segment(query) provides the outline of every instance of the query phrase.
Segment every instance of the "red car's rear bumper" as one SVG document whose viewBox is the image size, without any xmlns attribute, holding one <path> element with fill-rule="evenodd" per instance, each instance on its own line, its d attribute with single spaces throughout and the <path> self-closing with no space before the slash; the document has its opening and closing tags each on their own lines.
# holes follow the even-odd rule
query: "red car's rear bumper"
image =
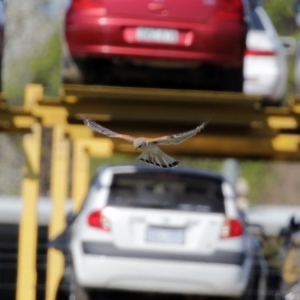
<svg viewBox="0 0 300 300">
<path fill-rule="evenodd" d="M 83 11 L 70 11 L 67 15 L 65 32 L 68 45 L 73 56 L 78 57 L 82 56 L 107 57 L 124 57 L 128 59 L 157 59 L 220 64 L 225 66 L 240 67 L 243 63 L 245 45 L 246 31 L 245 24 L 237 20 L 218 20 L 212 17 L 209 22 L 203 24 L 194 22 L 179 22 L 163 20 L 153 20 L 113 17 L 100 17 L 96 14 Z M 175 44 L 168 44 L 148 42 L 139 42 L 134 39 L 134 32 L 137 27 L 164 28 L 170 28 L 178 30 L 179 34 L 179 41 Z"/>
</svg>

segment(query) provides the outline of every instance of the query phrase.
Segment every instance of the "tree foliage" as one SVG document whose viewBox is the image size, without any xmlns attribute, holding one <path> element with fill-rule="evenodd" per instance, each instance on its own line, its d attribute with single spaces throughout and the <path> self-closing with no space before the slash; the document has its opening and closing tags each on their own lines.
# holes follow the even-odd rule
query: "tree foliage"
<svg viewBox="0 0 300 300">
<path fill-rule="evenodd" d="M 294 8 L 295 0 L 264 0 L 264 7 L 273 22 L 276 29 L 280 35 L 293 35 L 298 33 L 299 29 L 295 22 L 295 18 L 296 14 Z"/>
</svg>

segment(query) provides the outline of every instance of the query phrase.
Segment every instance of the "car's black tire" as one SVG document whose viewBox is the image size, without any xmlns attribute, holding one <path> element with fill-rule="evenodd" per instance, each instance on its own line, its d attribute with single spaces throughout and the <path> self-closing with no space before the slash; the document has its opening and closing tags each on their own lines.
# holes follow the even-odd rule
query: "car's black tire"
<svg viewBox="0 0 300 300">
<path fill-rule="evenodd" d="M 198 85 L 199 89 L 230 92 L 243 92 L 244 77 L 243 74 L 243 67 L 236 68 L 232 68 L 214 65 L 204 65 L 195 70 L 199 73 L 193 77 L 198 79 Z"/>
<path fill-rule="evenodd" d="M 243 67 L 238 67 L 240 68 L 223 68 L 220 73 L 220 80 L 219 84 L 222 91 L 235 92 L 243 92 L 244 75 L 243 74 Z"/>
<path fill-rule="evenodd" d="M 80 83 L 85 84 L 92 85 L 101 84 L 105 84 L 108 82 L 109 78 L 109 74 L 111 64 L 109 60 L 102 59 L 96 58 L 73 58 L 77 69 L 79 70 L 80 78 Z"/>
</svg>

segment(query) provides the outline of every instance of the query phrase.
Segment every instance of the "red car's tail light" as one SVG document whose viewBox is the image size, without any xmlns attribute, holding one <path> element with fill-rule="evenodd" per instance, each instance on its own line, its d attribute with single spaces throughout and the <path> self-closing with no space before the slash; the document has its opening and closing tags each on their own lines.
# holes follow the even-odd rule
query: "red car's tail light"
<svg viewBox="0 0 300 300">
<path fill-rule="evenodd" d="M 72 4 L 72 8 L 87 8 L 96 7 L 102 4 L 103 4 L 103 0 L 73 0 Z"/>
<path fill-rule="evenodd" d="M 242 0 L 220 0 L 218 6 L 219 4 L 219 8 L 217 13 L 216 16 L 220 18 L 233 19 L 243 19 L 244 17 L 244 9 L 243 5 Z"/>
<path fill-rule="evenodd" d="M 275 51 L 271 50 L 261 50 L 247 49 L 245 52 L 245 56 L 276 56 L 276 55 Z"/>
<path fill-rule="evenodd" d="M 243 227 L 243 226 L 240 221 L 241 220 L 235 219 L 225 219 L 222 230 L 221 234 L 221 238 L 226 238 L 237 237 L 242 235 L 244 230 Z"/>
<path fill-rule="evenodd" d="M 102 211 L 99 210 L 91 212 L 88 216 L 88 224 L 89 226 L 97 228 L 104 231 L 110 231 L 110 227 L 109 220 L 105 216 L 103 213 L 103 211 Z"/>
</svg>

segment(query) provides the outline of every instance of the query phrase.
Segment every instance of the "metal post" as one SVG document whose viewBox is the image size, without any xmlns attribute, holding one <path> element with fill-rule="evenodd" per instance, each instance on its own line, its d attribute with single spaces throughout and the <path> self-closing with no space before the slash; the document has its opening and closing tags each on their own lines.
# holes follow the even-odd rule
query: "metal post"
<svg viewBox="0 0 300 300">
<path fill-rule="evenodd" d="M 236 159 L 230 158 L 224 160 L 222 173 L 226 178 L 235 188 L 237 180 L 239 178 L 240 174 L 240 170 L 239 163 Z"/>
<path fill-rule="evenodd" d="M 61 124 L 53 127 L 52 147 L 51 170 L 51 189 L 52 209 L 49 227 L 49 239 L 53 238 L 63 231 L 65 224 L 65 215 L 64 211 L 66 200 L 68 196 L 68 187 L 69 179 L 68 181 L 69 164 L 70 148 L 69 141 L 64 136 L 64 128 Z M 47 266 L 46 291 L 46 300 L 52 300 L 56 299 L 56 294 L 59 282 L 63 274 L 64 266 L 64 261 L 63 254 L 59 251 L 55 249 L 48 249 Z"/>
<path fill-rule="evenodd" d="M 22 184 L 22 191 L 23 208 L 21 216 L 19 231 L 19 240 L 18 263 L 16 300 L 34 300 L 36 297 L 36 260 L 37 238 L 37 232 L 38 228 L 37 219 L 37 204 L 39 196 L 40 157 L 41 151 L 41 128 L 40 124 L 35 124 L 32 129 L 32 133 L 24 135 L 23 142 L 24 152 L 26 161 L 25 166 L 25 172 Z"/>
<path fill-rule="evenodd" d="M 85 139 L 75 139 L 73 145 L 73 151 L 72 174 L 72 196 L 74 211 L 76 214 L 80 208 L 89 184 L 89 178 L 90 160 L 88 152 L 85 146 Z"/>
<path fill-rule="evenodd" d="M 113 154 L 113 144 L 110 139 L 104 138 L 78 138 L 74 139 L 73 148 L 73 159 L 72 182 L 72 198 L 74 202 L 74 213 L 78 212 L 81 206 L 88 188 L 90 177 L 90 156 L 105 157 L 111 157 Z"/>
<path fill-rule="evenodd" d="M 41 155 L 41 138 L 42 132 L 40 124 L 36 123 L 32 127 L 32 133 L 24 135 L 23 140 L 23 145 L 26 162 L 25 163 L 24 174 L 21 191 L 23 203 L 23 208 L 19 228 L 18 255 L 17 285 L 16 298 L 18 300 L 35 300 L 36 296 L 36 283 L 37 279 L 36 268 L 37 236 L 38 227 L 37 208 L 37 204 L 39 196 L 40 159 Z M 24 104 L 24 108 L 28 110 L 32 109 L 43 96 L 43 87 L 40 85 L 33 84 L 27 86 L 25 90 Z"/>
</svg>

